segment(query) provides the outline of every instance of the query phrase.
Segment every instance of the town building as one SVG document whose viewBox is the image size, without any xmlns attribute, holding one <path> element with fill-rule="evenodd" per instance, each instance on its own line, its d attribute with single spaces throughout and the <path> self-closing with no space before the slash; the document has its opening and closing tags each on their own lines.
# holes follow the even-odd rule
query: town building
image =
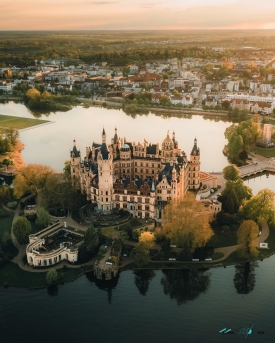
<svg viewBox="0 0 275 343">
<path fill-rule="evenodd" d="M 145 139 L 137 143 L 128 141 L 124 138 L 118 138 L 117 128 L 110 144 L 107 143 L 105 130 L 103 128 L 101 144 L 93 142 L 92 146 L 86 148 L 86 153 L 83 160 L 80 152 L 77 148 L 75 139 L 73 148 L 70 152 L 71 172 L 73 184 L 80 187 L 81 191 L 86 194 L 87 200 L 97 205 L 96 209 L 107 213 L 114 209 L 123 209 L 129 211 L 133 217 L 151 218 L 160 223 L 165 205 L 172 199 L 181 198 L 191 189 L 196 191 L 201 187 L 200 172 L 200 151 L 198 147 L 196 137 L 189 159 L 184 151 L 179 148 L 175 133 L 170 138 L 169 131 L 161 144 L 149 144 Z M 216 177 L 208 174 L 206 187 L 217 187 L 217 181 Z"/>
</svg>

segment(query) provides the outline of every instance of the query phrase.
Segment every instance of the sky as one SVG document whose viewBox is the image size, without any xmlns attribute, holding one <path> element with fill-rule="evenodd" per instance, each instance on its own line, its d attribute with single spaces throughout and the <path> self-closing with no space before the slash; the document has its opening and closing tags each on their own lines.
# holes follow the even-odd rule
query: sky
<svg viewBox="0 0 275 343">
<path fill-rule="evenodd" d="M 0 0 L 0 11 L 1 15 L 0 30 L 160 30 L 203 29 L 275 29 L 275 0 L 269 0 L 153 0 L 11 0 Z"/>
</svg>

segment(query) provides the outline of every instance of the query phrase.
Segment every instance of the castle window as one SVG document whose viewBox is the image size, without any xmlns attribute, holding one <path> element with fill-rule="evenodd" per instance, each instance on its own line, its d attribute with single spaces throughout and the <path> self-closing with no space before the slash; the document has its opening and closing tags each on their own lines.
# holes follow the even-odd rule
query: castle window
<svg viewBox="0 0 275 343">
<path fill-rule="evenodd" d="M 127 204 L 125 202 L 123 205 L 123 208 L 127 209 Z"/>
<path fill-rule="evenodd" d="M 135 172 L 137 172 L 137 168 L 135 168 Z"/>
<path fill-rule="evenodd" d="M 149 211 L 149 206 L 145 206 L 145 210 L 148 211 Z"/>
<path fill-rule="evenodd" d="M 193 177 L 195 177 L 195 173 L 193 173 Z"/>
<path fill-rule="evenodd" d="M 152 167 L 154 167 L 154 163 L 152 163 Z"/>
<path fill-rule="evenodd" d="M 130 201 L 133 202 L 134 202 L 134 197 L 130 197 Z"/>
<path fill-rule="evenodd" d="M 149 203 L 149 199 L 145 199 L 145 203 Z"/>
<path fill-rule="evenodd" d="M 171 190 L 167 190 L 167 194 L 171 194 Z"/>
<path fill-rule="evenodd" d="M 142 203 L 142 198 L 140 197 L 138 197 L 138 202 L 141 203 Z"/>
<path fill-rule="evenodd" d="M 142 210 L 142 206 L 140 204 L 138 207 L 138 210 Z"/>
<path fill-rule="evenodd" d="M 162 191 L 161 190 L 157 190 L 157 193 L 161 193 Z"/>
<path fill-rule="evenodd" d="M 127 196 L 123 196 L 123 201 L 127 201 Z"/>
<path fill-rule="evenodd" d="M 120 199 L 119 195 L 116 195 L 115 200 L 117 201 L 121 200 Z"/>
</svg>

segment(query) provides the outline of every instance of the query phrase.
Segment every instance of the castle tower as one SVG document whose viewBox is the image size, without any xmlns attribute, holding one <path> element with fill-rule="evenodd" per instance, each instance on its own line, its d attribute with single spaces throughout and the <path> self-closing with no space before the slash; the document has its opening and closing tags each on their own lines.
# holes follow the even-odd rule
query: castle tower
<svg viewBox="0 0 275 343">
<path fill-rule="evenodd" d="M 73 148 L 70 152 L 71 173 L 72 181 L 73 186 L 79 186 L 79 177 L 80 163 L 81 157 L 80 150 L 77 149 L 76 145 L 76 141 L 74 138 L 73 143 Z"/>
<path fill-rule="evenodd" d="M 169 130 L 168 130 L 166 138 L 163 140 L 162 145 L 162 162 L 170 162 L 172 159 L 173 155 L 173 151 L 174 145 L 173 141 L 170 137 L 169 134 Z"/>
<path fill-rule="evenodd" d="M 114 205 L 112 200 L 113 192 L 113 157 L 112 152 L 109 151 L 106 142 L 106 133 L 103 127 L 102 138 L 102 144 L 99 151 L 97 158 L 98 168 L 98 187 L 99 191 L 98 202 L 98 208 L 104 211 L 108 211 L 112 210 Z"/>
<path fill-rule="evenodd" d="M 189 189 L 198 189 L 200 186 L 200 150 L 197 145 L 197 140 L 195 137 L 194 141 L 194 145 L 190 155 L 189 172 L 190 176 L 189 177 Z"/>
</svg>

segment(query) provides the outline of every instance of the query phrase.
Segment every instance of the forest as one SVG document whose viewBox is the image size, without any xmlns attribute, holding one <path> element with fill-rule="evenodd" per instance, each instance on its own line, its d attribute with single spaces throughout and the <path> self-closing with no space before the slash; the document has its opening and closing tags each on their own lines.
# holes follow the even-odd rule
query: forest
<svg viewBox="0 0 275 343">
<path fill-rule="evenodd" d="M 210 59 L 215 58 L 230 57 L 236 54 L 245 56 L 246 51 L 238 50 L 245 46 L 252 46 L 266 50 L 274 50 L 275 42 L 274 30 L 247 30 L 193 31 L 188 31 L 4 31 L 0 32 L 0 68 L 12 64 L 19 66 L 33 65 L 35 60 L 53 59 L 61 57 L 71 59 L 81 60 L 89 63 L 106 61 L 115 65 L 123 65 L 137 61 L 141 62 L 159 59 L 191 57 Z M 223 47 L 227 50 L 215 52 L 212 47 Z"/>
</svg>

